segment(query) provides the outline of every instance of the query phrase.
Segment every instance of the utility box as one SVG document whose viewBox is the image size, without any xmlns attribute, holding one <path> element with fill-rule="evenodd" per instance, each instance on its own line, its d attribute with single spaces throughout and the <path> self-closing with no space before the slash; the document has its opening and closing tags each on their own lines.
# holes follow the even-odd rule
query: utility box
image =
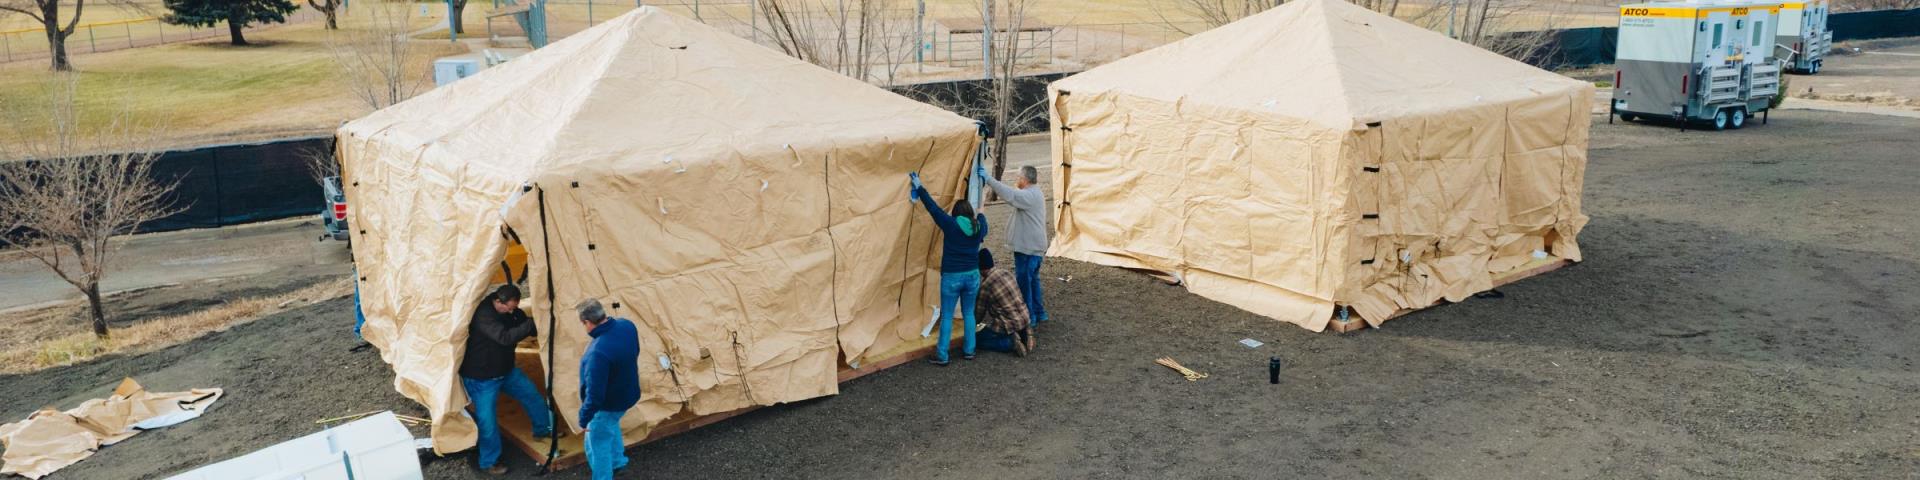
<svg viewBox="0 0 1920 480">
<path fill-rule="evenodd" d="M 1778 92 L 1782 61 L 1774 56 L 1781 4 L 1753 2 L 1683 3 L 1661 2 L 1626 5 L 1620 8 L 1619 38 L 1615 63 L 1617 67 L 1611 112 L 1629 121 L 1641 118 L 1665 118 L 1682 122 L 1704 122 L 1716 129 L 1742 128 L 1750 117 L 1766 110 Z"/>
<path fill-rule="evenodd" d="M 464 56 L 450 57 L 438 59 L 434 61 L 434 78 L 436 86 L 444 86 L 464 78 L 477 74 L 482 68 L 481 60 L 468 55 Z"/>
<path fill-rule="evenodd" d="M 1782 50 L 1776 55 L 1785 60 L 1788 68 L 1798 73 L 1815 74 L 1821 70 L 1824 57 L 1831 48 L 1833 33 L 1828 27 L 1828 14 L 1829 6 L 1827 0 L 1815 0 L 1781 4 L 1780 21 L 1777 49 Z"/>
</svg>

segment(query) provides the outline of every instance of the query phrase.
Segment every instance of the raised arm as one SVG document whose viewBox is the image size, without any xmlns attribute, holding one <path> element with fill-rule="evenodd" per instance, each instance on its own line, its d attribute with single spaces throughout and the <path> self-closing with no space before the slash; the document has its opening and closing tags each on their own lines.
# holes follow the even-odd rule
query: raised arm
<svg viewBox="0 0 1920 480">
<path fill-rule="evenodd" d="M 957 222 L 935 202 L 924 188 L 916 188 L 916 195 L 939 228 L 948 235 L 965 235 L 959 229 Z"/>
</svg>

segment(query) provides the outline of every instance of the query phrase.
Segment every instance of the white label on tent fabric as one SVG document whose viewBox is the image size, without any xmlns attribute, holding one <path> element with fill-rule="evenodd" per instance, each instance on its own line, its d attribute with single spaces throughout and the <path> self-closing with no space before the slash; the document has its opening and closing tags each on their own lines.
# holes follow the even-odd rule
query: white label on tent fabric
<svg viewBox="0 0 1920 480">
<path fill-rule="evenodd" d="M 659 364 L 663 370 L 671 370 L 671 363 L 670 358 L 666 355 L 663 354 L 658 356 L 658 360 Z"/>
</svg>

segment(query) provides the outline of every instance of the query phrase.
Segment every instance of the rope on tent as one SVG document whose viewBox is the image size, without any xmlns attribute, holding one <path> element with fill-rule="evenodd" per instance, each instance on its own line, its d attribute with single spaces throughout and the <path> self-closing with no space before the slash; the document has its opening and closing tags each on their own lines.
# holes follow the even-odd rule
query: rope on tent
<svg viewBox="0 0 1920 480">
<path fill-rule="evenodd" d="M 836 349 L 844 352 L 844 348 L 841 344 L 841 337 L 842 327 L 838 302 L 838 290 L 837 283 L 839 268 L 839 254 L 838 245 L 833 234 L 833 211 L 831 181 L 831 150 L 823 158 L 823 187 L 825 191 L 826 216 L 825 227 L 829 241 L 832 254 L 832 272 L 830 278 L 830 299 L 835 325 L 835 333 Z"/>
<path fill-rule="evenodd" d="M 896 300 L 896 308 L 904 307 L 904 294 L 906 290 L 906 279 L 910 270 L 911 260 L 911 239 L 913 235 L 913 214 L 912 210 L 914 206 L 910 204 L 905 220 L 905 225 L 907 232 L 907 242 L 904 248 L 908 250 L 903 256 L 902 274 L 899 295 Z M 930 140 L 927 153 L 923 155 L 923 160 L 915 170 L 916 172 L 922 169 L 930 159 L 938 140 Z"/>
<path fill-rule="evenodd" d="M 547 207 L 544 201 L 544 189 L 539 189 L 536 194 L 540 212 L 539 217 L 542 230 L 542 250 L 546 271 L 545 275 L 547 306 L 549 321 L 546 341 L 548 353 L 545 366 L 547 398 L 549 414 L 554 420 L 559 420 L 557 399 L 554 394 L 554 360 L 557 317 L 554 306 L 555 290 L 551 256 L 552 247 L 548 236 Z M 549 448 L 545 460 L 542 464 L 541 476 L 551 472 L 553 463 L 558 455 L 558 432 L 551 432 L 549 436 Z"/>
</svg>

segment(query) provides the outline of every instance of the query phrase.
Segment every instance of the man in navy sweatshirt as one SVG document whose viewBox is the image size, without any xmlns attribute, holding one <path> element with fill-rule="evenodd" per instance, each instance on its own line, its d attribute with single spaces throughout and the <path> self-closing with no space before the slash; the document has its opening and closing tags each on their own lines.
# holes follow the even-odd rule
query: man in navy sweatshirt
<svg viewBox="0 0 1920 480">
<path fill-rule="evenodd" d="M 930 362 L 940 366 L 948 366 L 954 306 L 958 303 L 965 322 L 963 333 L 963 356 L 969 360 L 974 359 L 976 346 L 974 309 L 981 283 L 978 267 L 978 253 L 988 231 L 986 216 L 975 214 L 970 204 L 964 198 L 956 199 L 952 215 L 941 209 L 922 186 L 917 173 L 909 174 L 911 188 L 910 198 L 920 200 L 944 236 L 940 289 L 941 295 L 940 306 L 937 312 L 939 335 L 934 357 Z"/>
<path fill-rule="evenodd" d="M 578 419 L 587 426 L 584 444 L 589 466 L 594 480 L 610 480 L 615 471 L 626 467 L 628 462 L 624 452 L 623 432 L 620 423 L 626 411 L 637 403 L 641 395 L 637 366 L 639 347 L 636 327 L 626 319 L 608 318 L 599 300 L 587 299 L 575 307 L 591 339 L 581 361 L 581 407 Z"/>
</svg>

